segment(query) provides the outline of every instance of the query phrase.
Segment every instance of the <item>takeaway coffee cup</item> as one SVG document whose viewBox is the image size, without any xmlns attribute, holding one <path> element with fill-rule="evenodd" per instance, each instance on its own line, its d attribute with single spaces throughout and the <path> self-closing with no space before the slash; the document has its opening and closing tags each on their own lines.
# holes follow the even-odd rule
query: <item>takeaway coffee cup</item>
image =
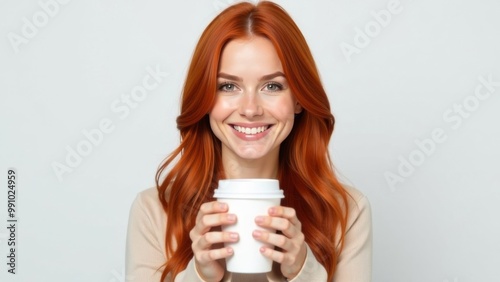
<svg viewBox="0 0 500 282">
<path fill-rule="evenodd" d="M 254 239 L 251 233 L 255 230 L 264 230 L 255 224 L 255 217 L 268 215 L 268 209 L 273 206 L 279 206 L 281 200 L 284 196 L 283 191 L 279 189 L 279 181 L 274 179 L 228 179 L 219 181 L 219 187 L 215 191 L 214 197 L 219 201 L 227 204 L 229 209 L 229 213 L 235 214 L 237 218 L 237 223 L 233 225 L 222 226 L 223 231 L 239 233 L 239 241 L 235 243 L 226 243 L 226 246 L 231 246 L 235 253 L 230 257 L 226 259 L 226 266 L 228 271 L 239 273 L 261 273 L 270 272 L 272 267 L 272 260 L 265 257 L 259 251 L 260 247 L 265 244 Z M 267 230 L 274 233 L 276 230 Z"/>
</svg>

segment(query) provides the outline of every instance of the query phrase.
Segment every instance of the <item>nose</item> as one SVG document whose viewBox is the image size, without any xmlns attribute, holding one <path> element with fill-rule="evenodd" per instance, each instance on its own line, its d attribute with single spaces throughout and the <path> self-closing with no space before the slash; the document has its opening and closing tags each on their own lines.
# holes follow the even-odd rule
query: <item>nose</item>
<svg viewBox="0 0 500 282">
<path fill-rule="evenodd" d="M 240 102 L 241 102 L 239 111 L 241 115 L 250 118 L 257 116 L 259 116 L 263 114 L 263 110 L 260 99 L 257 93 L 245 93 L 242 98 Z"/>
</svg>

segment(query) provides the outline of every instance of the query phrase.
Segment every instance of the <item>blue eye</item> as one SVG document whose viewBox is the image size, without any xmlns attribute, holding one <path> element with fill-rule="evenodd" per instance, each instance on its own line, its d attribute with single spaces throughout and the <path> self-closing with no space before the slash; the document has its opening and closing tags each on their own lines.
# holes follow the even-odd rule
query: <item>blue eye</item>
<svg viewBox="0 0 500 282">
<path fill-rule="evenodd" d="M 283 90 L 283 86 L 280 84 L 275 82 L 271 82 L 265 85 L 265 89 L 264 90 L 273 92 L 274 91 L 278 91 Z"/>
<path fill-rule="evenodd" d="M 220 91 L 230 92 L 235 90 L 235 88 L 236 88 L 234 84 L 225 82 L 226 83 L 219 84 L 218 89 Z"/>
</svg>

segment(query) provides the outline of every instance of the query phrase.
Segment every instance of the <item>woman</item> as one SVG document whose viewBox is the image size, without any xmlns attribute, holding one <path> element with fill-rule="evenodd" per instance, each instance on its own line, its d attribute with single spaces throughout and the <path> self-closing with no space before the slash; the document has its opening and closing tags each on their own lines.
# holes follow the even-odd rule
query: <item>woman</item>
<svg viewBox="0 0 500 282">
<path fill-rule="evenodd" d="M 146 190 L 139 194 L 132 206 L 127 239 L 127 278 L 136 281 L 348 281 L 360 282 L 371 281 L 371 215 L 368 201 L 358 190 L 340 184 L 335 175 L 329 158 L 328 145 L 334 126 L 334 120 L 313 59 L 304 37 L 288 14 L 279 6 L 270 2 L 260 2 L 256 5 L 244 2 L 229 7 L 213 20 L 202 34 L 194 53 L 183 91 L 181 112 L 176 122 L 181 134 L 181 144 L 167 159 L 157 172 L 157 187 Z M 274 178 L 279 180 L 285 196 L 281 206 L 271 208 L 268 215 L 255 218 L 259 226 L 279 230 L 276 234 L 255 231 L 252 235 L 261 242 L 272 244 L 273 248 L 261 247 L 262 254 L 274 261 L 272 273 L 242 275 L 225 271 L 224 259 L 232 255 L 232 249 L 222 243 L 238 241 L 238 234 L 221 231 L 220 226 L 233 223 L 237 220 L 224 205 L 213 200 L 213 193 L 219 178 Z"/>
</svg>

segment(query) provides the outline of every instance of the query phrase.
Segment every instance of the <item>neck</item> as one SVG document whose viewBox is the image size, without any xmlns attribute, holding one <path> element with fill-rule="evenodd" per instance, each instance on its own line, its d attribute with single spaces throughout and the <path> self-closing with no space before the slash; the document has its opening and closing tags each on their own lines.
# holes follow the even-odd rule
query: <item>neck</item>
<svg viewBox="0 0 500 282">
<path fill-rule="evenodd" d="M 278 156 L 279 150 L 276 150 L 276 153 L 261 159 L 243 159 L 235 157 L 233 154 L 222 154 L 222 160 L 224 168 L 225 175 L 227 179 L 257 178 L 277 179 L 278 173 Z"/>
</svg>

